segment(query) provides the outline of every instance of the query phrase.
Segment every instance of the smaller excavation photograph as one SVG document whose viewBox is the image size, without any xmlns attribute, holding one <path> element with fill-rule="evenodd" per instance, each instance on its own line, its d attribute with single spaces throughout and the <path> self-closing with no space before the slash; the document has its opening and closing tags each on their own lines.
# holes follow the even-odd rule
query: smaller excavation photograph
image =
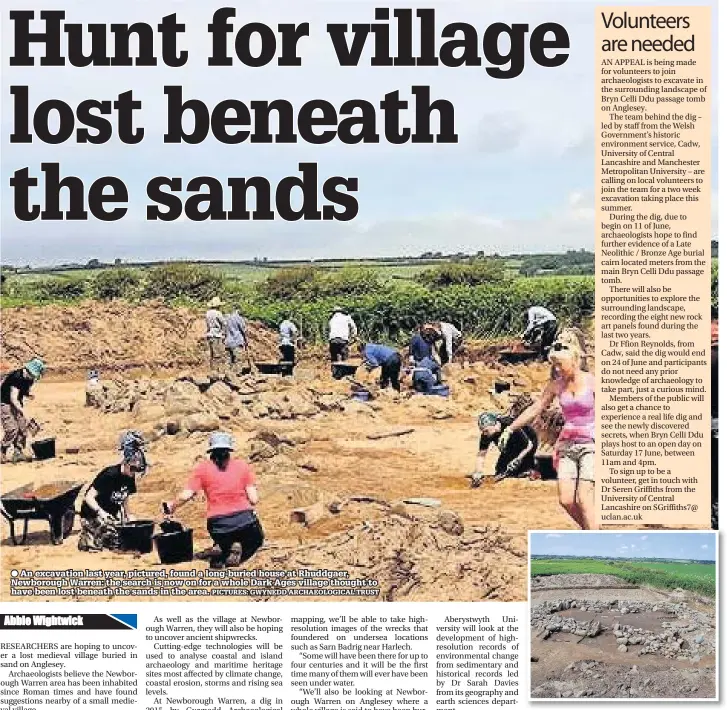
<svg viewBox="0 0 727 710">
<path fill-rule="evenodd" d="M 718 541 L 716 532 L 673 532 L 645 530 L 624 532 L 553 531 L 532 531 L 529 536 L 531 648 L 530 678 L 532 700 L 571 699 L 717 699 L 717 573 Z"/>
</svg>

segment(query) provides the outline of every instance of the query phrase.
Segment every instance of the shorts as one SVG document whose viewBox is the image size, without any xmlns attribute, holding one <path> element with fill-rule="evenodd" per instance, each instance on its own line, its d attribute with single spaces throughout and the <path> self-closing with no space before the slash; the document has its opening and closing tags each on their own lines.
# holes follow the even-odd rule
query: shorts
<svg viewBox="0 0 727 710">
<path fill-rule="evenodd" d="M 557 471 L 558 480 L 568 480 L 595 483 L 595 442 L 579 443 L 566 441 L 559 444 L 556 448 L 554 463 Z"/>
</svg>

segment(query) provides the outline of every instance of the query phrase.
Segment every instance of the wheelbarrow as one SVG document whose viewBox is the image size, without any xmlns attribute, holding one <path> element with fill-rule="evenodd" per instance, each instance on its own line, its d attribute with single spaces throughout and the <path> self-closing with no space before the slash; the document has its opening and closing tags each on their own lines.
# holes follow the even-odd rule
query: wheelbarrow
<svg viewBox="0 0 727 710">
<path fill-rule="evenodd" d="M 51 539 L 53 545 L 60 545 L 73 529 L 75 518 L 75 501 L 84 483 L 64 481 L 50 484 L 44 484 L 36 488 L 30 483 L 0 496 L 0 513 L 9 522 L 11 539 L 14 545 L 27 543 L 28 525 L 30 520 L 45 520 L 49 522 Z M 23 520 L 23 534 L 19 543 L 16 537 L 15 523 Z"/>
</svg>

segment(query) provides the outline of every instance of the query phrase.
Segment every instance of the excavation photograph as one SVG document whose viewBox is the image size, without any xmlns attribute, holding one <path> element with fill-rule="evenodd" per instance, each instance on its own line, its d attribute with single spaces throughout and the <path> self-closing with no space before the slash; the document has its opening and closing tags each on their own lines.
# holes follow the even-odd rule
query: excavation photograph
<svg viewBox="0 0 727 710">
<path fill-rule="evenodd" d="M 2 388 L 2 595 L 4 600 L 121 598 L 156 601 L 162 579 L 181 600 L 207 598 L 409 600 L 524 601 L 527 593 L 527 532 L 529 528 L 575 529 L 582 524 L 560 504 L 553 456 L 569 433 L 560 397 L 542 398 L 555 382 L 581 381 L 592 413 L 592 276 L 537 276 L 538 269 L 549 263 L 565 271 L 592 266 L 593 253 L 572 252 L 550 256 L 434 258 L 375 264 L 223 264 L 93 265 L 85 269 L 5 270 L 3 277 Z M 47 570 L 82 570 L 74 579 L 40 577 Z M 593 493 L 592 468 L 584 470 L 582 487 Z"/>
<path fill-rule="evenodd" d="M 549 699 L 656 698 L 663 699 L 696 698 L 712 699 L 716 697 L 716 659 L 718 643 L 716 621 L 717 538 L 714 532 L 539 532 L 530 533 L 531 700 Z"/>
</svg>

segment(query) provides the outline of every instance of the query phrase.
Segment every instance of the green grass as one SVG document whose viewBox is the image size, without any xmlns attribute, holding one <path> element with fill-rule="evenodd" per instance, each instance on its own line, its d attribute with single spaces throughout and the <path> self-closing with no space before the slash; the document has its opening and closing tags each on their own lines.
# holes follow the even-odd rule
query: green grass
<svg viewBox="0 0 727 710">
<path fill-rule="evenodd" d="M 654 562 L 642 560 L 629 560 L 617 559 L 609 560 L 586 558 L 532 559 L 531 564 L 531 576 L 542 576 L 562 574 L 607 574 L 619 577 L 630 583 L 642 586 L 650 586 L 667 589 L 680 588 L 708 596 L 714 597 L 716 592 L 716 565 L 687 562 Z"/>
</svg>

